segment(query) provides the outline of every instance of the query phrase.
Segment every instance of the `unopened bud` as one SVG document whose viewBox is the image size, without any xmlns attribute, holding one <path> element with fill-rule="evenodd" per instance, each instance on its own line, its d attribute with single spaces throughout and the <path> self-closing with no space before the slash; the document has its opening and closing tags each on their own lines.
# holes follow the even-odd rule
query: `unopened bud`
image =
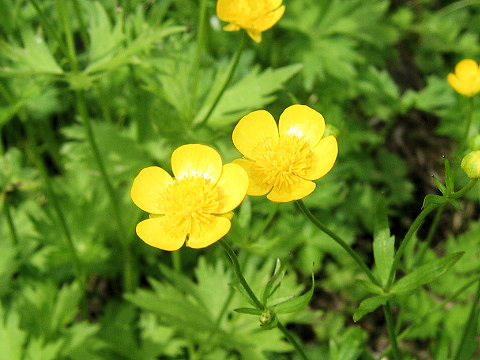
<svg viewBox="0 0 480 360">
<path fill-rule="evenodd" d="M 480 178 L 480 150 L 476 150 L 478 151 L 473 151 L 468 154 L 462 159 L 461 166 L 462 168 L 469 178 Z"/>
</svg>

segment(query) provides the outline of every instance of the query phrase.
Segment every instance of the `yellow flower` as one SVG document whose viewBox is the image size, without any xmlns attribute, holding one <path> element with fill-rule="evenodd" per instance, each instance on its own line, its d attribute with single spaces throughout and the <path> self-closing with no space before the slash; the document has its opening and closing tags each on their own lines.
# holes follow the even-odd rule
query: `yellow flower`
<svg viewBox="0 0 480 360">
<path fill-rule="evenodd" d="M 131 198 L 138 207 L 150 214 L 150 218 L 139 223 L 136 227 L 136 233 L 145 243 L 163 250 L 172 251 L 179 249 L 184 243 L 190 248 L 202 248 L 208 246 L 222 238 L 230 230 L 231 224 L 229 218 L 231 211 L 239 205 L 245 197 L 248 184 L 248 175 L 239 165 L 231 163 L 222 166 L 222 160 L 218 152 L 209 146 L 197 144 L 188 144 L 178 148 L 172 153 L 171 160 L 172 169 L 175 179 L 160 167 L 153 166 L 142 169 L 134 180 L 131 191 Z"/>
<path fill-rule="evenodd" d="M 217 14 L 220 19 L 230 23 L 223 29 L 227 31 L 237 31 L 241 28 L 245 29 L 250 37 L 256 42 L 260 42 L 262 37 L 262 32 L 267 30 L 280 20 L 284 13 L 285 7 L 282 3 L 283 0 L 218 0 L 217 5 Z"/>
<path fill-rule="evenodd" d="M 448 81 L 453 88 L 459 93 L 466 96 L 471 97 L 478 93 L 480 90 L 480 70 L 479 66 L 476 61 L 469 59 L 464 59 L 457 64 L 455 68 L 455 74 L 451 73 L 448 76 Z"/>
<path fill-rule="evenodd" d="M 305 105 L 293 105 L 284 110 L 280 117 L 278 128 L 274 119 L 270 113 L 264 110 L 255 111 L 243 117 L 233 131 L 232 138 L 236 147 L 246 158 L 233 161 L 245 169 L 249 176 L 248 195 L 259 196 L 267 194 L 268 199 L 275 202 L 286 202 L 303 198 L 314 191 L 316 184 L 312 181 L 322 177 L 330 171 L 334 164 L 338 153 L 338 146 L 335 136 L 329 136 L 322 138 L 325 130 L 325 121 L 321 114 Z"/>
</svg>

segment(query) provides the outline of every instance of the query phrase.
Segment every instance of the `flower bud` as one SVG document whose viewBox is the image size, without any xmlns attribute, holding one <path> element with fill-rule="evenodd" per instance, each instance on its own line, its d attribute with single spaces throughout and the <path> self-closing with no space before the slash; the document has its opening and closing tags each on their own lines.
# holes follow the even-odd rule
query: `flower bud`
<svg viewBox="0 0 480 360">
<path fill-rule="evenodd" d="M 270 309 L 265 309 L 259 317 L 260 323 L 263 329 L 271 329 L 275 327 L 278 321 L 274 312 Z"/>
<path fill-rule="evenodd" d="M 473 151 L 468 154 L 462 159 L 461 166 L 462 168 L 469 178 L 480 178 L 480 152 L 478 149 L 477 151 Z"/>
<path fill-rule="evenodd" d="M 470 148 L 474 150 L 480 150 L 480 134 L 479 134 L 475 136 L 470 140 Z"/>
</svg>

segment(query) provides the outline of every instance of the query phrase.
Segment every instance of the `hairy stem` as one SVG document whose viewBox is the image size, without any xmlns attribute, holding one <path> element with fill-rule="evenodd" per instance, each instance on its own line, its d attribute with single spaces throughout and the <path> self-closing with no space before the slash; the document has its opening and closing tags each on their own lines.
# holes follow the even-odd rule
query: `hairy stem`
<svg viewBox="0 0 480 360">
<path fill-rule="evenodd" d="M 394 326 L 392 313 L 390 304 L 388 301 L 384 307 L 383 307 L 388 329 L 390 339 L 394 358 L 396 360 L 401 360 L 401 355 L 400 351 L 398 347 L 396 334 Z"/>
<path fill-rule="evenodd" d="M 246 35 L 243 33 L 242 38 L 236 51 L 232 59 L 226 76 L 221 86 L 219 91 L 216 95 L 213 101 L 205 115 L 198 121 L 198 128 L 206 124 L 209 118 L 215 109 L 226 89 L 231 80 L 236 69 L 242 52 L 246 42 Z"/>
<path fill-rule="evenodd" d="M 235 274 L 240 283 L 252 301 L 259 310 L 266 310 L 266 306 L 260 302 L 248 284 L 242 273 L 238 259 L 235 253 L 231 247 L 225 239 L 218 241 L 223 247 L 231 261 L 233 265 Z M 281 322 L 277 318 L 277 327 L 284 335 L 288 340 L 295 348 L 304 360 L 309 360 L 300 344 L 290 333 Z"/>
<path fill-rule="evenodd" d="M 305 205 L 302 200 L 297 200 L 296 202 L 299 208 L 306 218 L 310 221 L 320 230 L 329 236 L 349 254 L 352 258 L 360 267 L 371 281 L 376 285 L 381 286 L 380 282 L 376 278 L 372 271 L 368 267 L 358 254 L 340 237 L 336 233 L 329 229 L 315 217 Z"/>
</svg>

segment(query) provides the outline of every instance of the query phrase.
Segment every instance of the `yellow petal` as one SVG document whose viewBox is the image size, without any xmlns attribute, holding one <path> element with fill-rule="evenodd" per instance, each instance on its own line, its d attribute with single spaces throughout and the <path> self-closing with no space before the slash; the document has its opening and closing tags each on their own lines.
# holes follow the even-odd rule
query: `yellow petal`
<svg viewBox="0 0 480 360">
<path fill-rule="evenodd" d="M 262 16 L 255 20 L 252 27 L 256 30 L 260 32 L 266 31 L 267 30 L 274 26 L 280 19 L 283 15 L 285 11 L 285 6 L 280 6 L 274 10 L 269 12 L 263 16 Z"/>
<path fill-rule="evenodd" d="M 228 31 L 236 31 L 240 30 L 240 27 L 238 25 L 231 23 L 223 27 L 223 30 Z"/>
<path fill-rule="evenodd" d="M 281 114 L 279 122 L 279 129 L 280 137 L 285 136 L 295 136 L 305 140 L 313 147 L 319 142 L 322 137 L 325 130 L 325 122 L 323 116 L 313 109 L 305 105 L 292 105 L 285 109 L 283 113 Z"/>
<path fill-rule="evenodd" d="M 258 145 L 263 143 L 268 139 L 278 139 L 278 129 L 275 121 L 272 115 L 268 112 L 264 110 L 257 110 L 248 114 L 241 119 L 234 129 L 232 135 L 232 139 L 235 146 L 244 156 L 251 159 L 255 158 L 256 149 Z"/>
<path fill-rule="evenodd" d="M 264 182 L 262 178 L 259 175 L 257 169 L 256 171 L 256 166 L 255 162 L 249 160 L 243 159 L 237 159 L 232 162 L 239 165 L 247 172 L 248 176 L 248 183 L 247 194 L 251 196 L 261 196 L 267 194 L 271 190 L 272 186 Z"/>
<path fill-rule="evenodd" d="M 239 14 L 239 3 L 238 1 L 226 0 L 218 0 L 217 3 L 216 9 L 217 15 L 220 19 L 224 21 L 229 22 L 234 19 L 235 19 L 236 15 Z"/>
<path fill-rule="evenodd" d="M 255 42 L 260 43 L 262 39 L 262 36 L 261 31 L 251 29 L 247 29 L 247 32 L 251 39 L 252 38 Z"/>
<path fill-rule="evenodd" d="M 324 138 L 312 149 L 313 153 L 313 160 L 311 166 L 303 177 L 308 180 L 315 180 L 321 178 L 331 170 L 336 160 L 338 153 L 338 146 L 336 138 L 333 136 L 329 136 Z"/>
<path fill-rule="evenodd" d="M 141 209 L 149 213 L 156 214 L 163 214 L 164 212 L 162 201 L 162 195 L 169 183 L 173 181 L 172 177 L 163 169 L 155 166 L 151 166 L 141 170 L 134 180 L 131 190 L 131 197 L 134 203 Z"/>
<path fill-rule="evenodd" d="M 186 238 L 187 232 L 176 227 L 172 226 L 171 222 L 167 216 L 161 216 L 148 219 L 141 222 L 136 226 L 136 233 L 143 241 L 149 245 L 163 250 L 170 251 L 178 250 L 184 243 Z"/>
<path fill-rule="evenodd" d="M 208 146 L 199 144 L 189 144 L 178 147 L 172 154 L 171 159 L 172 170 L 177 180 L 187 177 L 203 177 L 215 183 L 220 177 L 222 170 L 222 160 L 218 152 L 214 149 Z"/>
<path fill-rule="evenodd" d="M 457 64 L 455 68 L 455 72 L 459 79 L 463 80 L 464 79 L 468 79 L 477 75 L 479 71 L 479 67 L 476 61 L 469 59 L 464 59 Z"/>
<path fill-rule="evenodd" d="M 202 248 L 206 247 L 219 240 L 225 235 L 227 234 L 231 227 L 231 223 L 226 217 L 220 216 L 210 215 L 207 219 L 207 221 L 203 221 L 195 220 L 192 223 L 192 228 L 188 239 L 185 245 L 192 248 Z"/>
<path fill-rule="evenodd" d="M 248 176 L 245 170 L 240 165 L 232 163 L 230 163 L 223 166 L 222 174 L 216 185 L 216 187 L 219 192 L 219 207 L 215 212 L 219 214 L 227 213 L 237 207 L 243 200 L 245 198 L 248 186 Z"/>
<path fill-rule="evenodd" d="M 312 193 L 317 185 L 314 182 L 296 177 L 294 182 L 288 186 L 274 187 L 270 193 L 267 196 L 268 199 L 274 202 L 287 202 L 300 199 L 305 197 Z"/>
<path fill-rule="evenodd" d="M 451 86 L 459 93 L 466 96 L 470 97 L 474 95 L 477 91 L 474 87 L 473 89 L 468 82 L 462 81 L 454 74 L 450 73 L 447 78 Z"/>
</svg>

